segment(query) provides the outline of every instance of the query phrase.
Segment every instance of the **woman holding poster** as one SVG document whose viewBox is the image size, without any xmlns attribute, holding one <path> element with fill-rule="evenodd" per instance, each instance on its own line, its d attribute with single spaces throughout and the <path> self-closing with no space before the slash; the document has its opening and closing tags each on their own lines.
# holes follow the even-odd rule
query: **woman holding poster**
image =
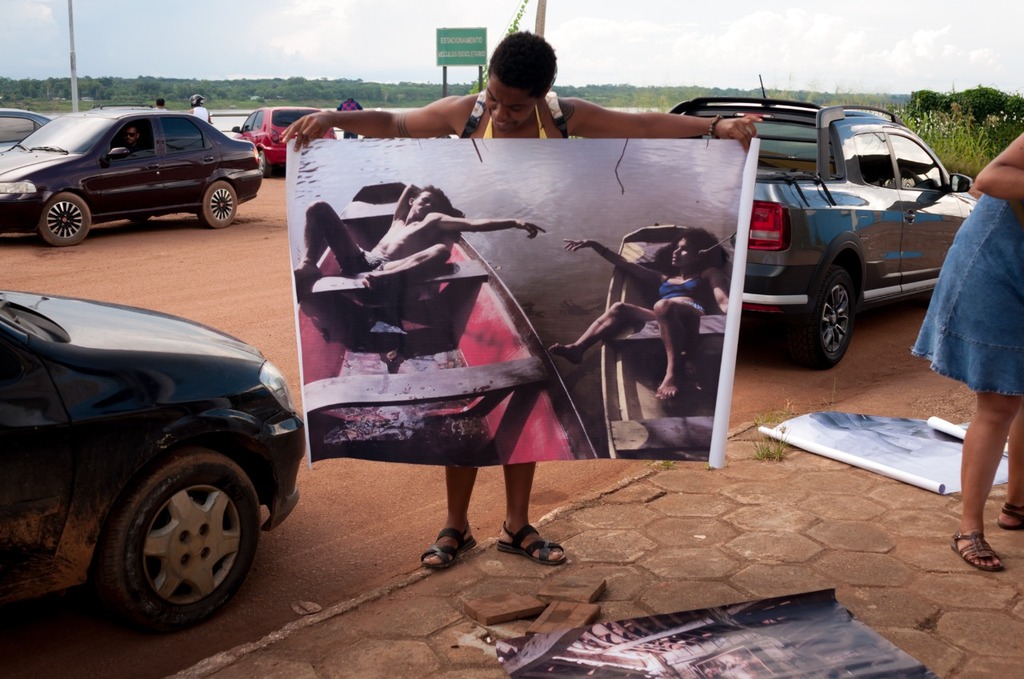
<svg viewBox="0 0 1024 679">
<path fill-rule="evenodd" d="M 602 138 L 653 138 L 666 139 L 707 136 L 738 140 L 746 150 L 756 131 L 754 117 L 706 118 L 658 113 L 630 113 L 614 111 L 577 98 L 559 98 L 551 92 L 557 70 L 555 52 L 543 38 L 529 33 L 513 33 L 502 40 L 492 54 L 486 90 L 479 95 L 449 96 L 426 106 L 399 113 L 383 111 L 326 111 L 304 116 L 289 127 L 281 138 L 286 143 L 294 139 L 297 151 L 321 137 L 329 128 L 336 127 L 370 138 L 431 137 L 558 139 L 570 136 Z M 566 556 L 560 545 L 543 539 L 529 522 L 529 505 L 536 463 L 505 464 L 506 513 L 497 548 L 544 565 L 565 564 Z M 450 466 L 446 468 L 447 514 L 445 526 L 432 546 L 421 556 L 421 563 L 428 568 L 446 568 L 476 543 L 469 528 L 468 510 L 478 468 Z"/>
</svg>

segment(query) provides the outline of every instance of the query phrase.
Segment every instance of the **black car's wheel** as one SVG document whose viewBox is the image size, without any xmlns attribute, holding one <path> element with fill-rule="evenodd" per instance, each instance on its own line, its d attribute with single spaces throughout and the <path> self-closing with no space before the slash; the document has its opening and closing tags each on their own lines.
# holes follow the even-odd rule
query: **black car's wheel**
<svg viewBox="0 0 1024 679">
<path fill-rule="evenodd" d="M 272 165 L 267 160 L 264 151 L 260 150 L 258 153 L 259 168 L 264 178 L 268 178 L 272 176 Z"/>
<path fill-rule="evenodd" d="M 125 492 L 104 526 L 94 562 L 93 579 L 98 596 L 109 609 L 140 626 L 159 631 L 169 631 L 192 625 L 212 615 L 238 591 L 250 568 L 257 548 L 260 516 L 258 499 L 252 484 L 240 467 L 224 456 L 208 449 L 195 447 L 179 450 Z"/>
<path fill-rule="evenodd" d="M 70 193 L 57 193 L 44 206 L 37 228 L 39 234 L 46 243 L 53 246 L 67 246 L 79 244 L 87 235 L 91 226 L 91 213 L 86 203 L 77 195 Z"/>
<path fill-rule="evenodd" d="M 217 229 L 229 226 L 235 217 L 237 210 L 237 195 L 232 185 L 225 181 L 216 181 L 208 187 L 203 196 L 202 208 L 199 217 L 202 224 L 208 227 Z"/>
<path fill-rule="evenodd" d="M 810 318 L 790 325 L 788 333 L 788 346 L 792 358 L 800 364 L 817 369 L 828 369 L 840 362 L 849 346 L 853 331 L 855 318 L 854 303 L 856 294 L 852 280 L 846 270 L 834 265 L 826 273 L 815 299 L 814 309 Z"/>
</svg>

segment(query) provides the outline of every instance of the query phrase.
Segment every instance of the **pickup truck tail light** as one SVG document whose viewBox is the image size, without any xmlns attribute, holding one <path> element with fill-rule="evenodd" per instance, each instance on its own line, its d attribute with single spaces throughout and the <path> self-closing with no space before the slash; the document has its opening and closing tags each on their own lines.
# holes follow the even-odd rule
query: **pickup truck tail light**
<svg viewBox="0 0 1024 679">
<path fill-rule="evenodd" d="M 749 238 L 748 249 L 776 251 L 788 248 L 790 240 L 790 227 L 788 211 L 786 207 L 778 203 L 754 200 L 753 204 Z"/>
</svg>

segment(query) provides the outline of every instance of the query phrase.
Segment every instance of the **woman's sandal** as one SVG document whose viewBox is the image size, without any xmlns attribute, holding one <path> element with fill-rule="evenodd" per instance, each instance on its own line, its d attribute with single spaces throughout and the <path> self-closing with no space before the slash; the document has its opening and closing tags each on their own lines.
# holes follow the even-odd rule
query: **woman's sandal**
<svg viewBox="0 0 1024 679">
<path fill-rule="evenodd" d="M 1020 530 L 1024 529 L 1024 505 L 1013 505 L 1006 502 L 1001 509 L 1001 513 L 1017 519 L 1019 523 L 1013 524 L 1005 524 L 998 517 L 996 523 L 1001 528 L 1005 530 Z"/>
<path fill-rule="evenodd" d="M 465 531 L 461 532 L 453 528 L 445 528 L 440 531 L 435 542 L 420 557 L 422 566 L 433 569 L 442 569 L 450 567 L 463 552 L 473 548 L 477 543 L 474 537 L 465 535 L 470 531 L 468 525 Z M 445 537 L 456 541 L 456 546 L 436 544 Z M 438 556 L 439 563 L 431 563 L 424 560 L 431 556 Z"/>
<path fill-rule="evenodd" d="M 502 552 L 517 554 L 537 563 L 545 565 L 560 565 L 566 562 L 567 558 L 561 545 L 547 540 L 537 540 L 524 547 L 521 543 L 528 535 L 540 533 L 531 525 L 527 524 L 513 535 L 504 523 L 502 527 L 505 533 L 512 536 L 512 543 L 506 542 L 499 539 L 497 543 L 497 549 Z M 548 558 L 554 550 L 562 551 L 562 556 L 558 559 Z"/>
<path fill-rule="evenodd" d="M 982 532 L 975 531 L 963 536 L 959 531 L 952 538 L 951 547 L 967 564 L 984 571 L 1001 571 L 1005 569 L 1001 563 L 990 565 L 982 563 L 982 559 L 999 559 L 998 555 L 992 549 L 986 541 Z M 958 544 L 960 540 L 965 540 L 969 543 L 959 549 Z"/>
</svg>

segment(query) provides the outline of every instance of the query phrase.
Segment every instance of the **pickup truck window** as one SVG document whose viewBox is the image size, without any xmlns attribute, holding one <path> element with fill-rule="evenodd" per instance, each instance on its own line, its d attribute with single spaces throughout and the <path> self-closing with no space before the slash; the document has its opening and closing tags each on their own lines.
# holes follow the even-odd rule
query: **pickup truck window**
<svg viewBox="0 0 1024 679">
<path fill-rule="evenodd" d="M 758 135 L 761 140 L 759 156 L 759 166 L 763 168 L 808 171 L 813 172 L 816 168 L 817 146 L 816 132 L 813 126 L 801 125 L 779 121 L 763 120 L 757 124 Z"/>
<path fill-rule="evenodd" d="M 854 136 L 854 148 L 860 167 L 861 175 L 865 184 L 888 188 L 896 188 L 895 174 L 891 156 L 884 134 L 876 132 L 859 134 Z"/>
<path fill-rule="evenodd" d="M 896 158 L 897 164 L 900 174 L 900 187 L 905 189 L 934 190 L 941 188 L 942 184 L 942 175 L 937 163 L 928 152 L 917 143 L 909 138 L 897 135 L 889 135 Z"/>
</svg>

